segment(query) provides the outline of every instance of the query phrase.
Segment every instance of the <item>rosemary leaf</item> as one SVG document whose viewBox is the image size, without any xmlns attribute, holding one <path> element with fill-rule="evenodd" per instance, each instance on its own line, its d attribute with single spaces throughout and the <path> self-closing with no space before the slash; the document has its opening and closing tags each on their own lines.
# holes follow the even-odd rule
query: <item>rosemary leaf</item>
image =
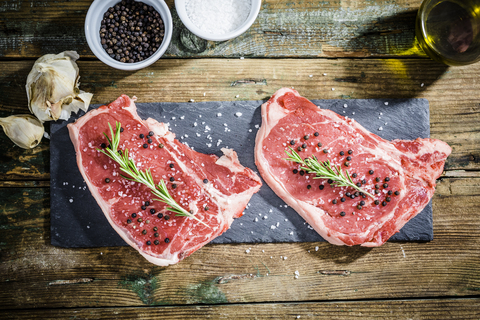
<svg viewBox="0 0 480 320">
<path fill-rule="evenodd" d="M 333 181 L 332 185 L 339 187 L 351 187 L 373 198 L 375 197 L 356 185 L 351 178 L 347 170 L 343 171 L 339 165 L 336 166 L 331 164 L 329 160 L 321 162 L 314 156 L 304 159 L 302 159 L 298 153 L 290 147 L 291 152 L 285 151 L 288 157 L 283 160 L 285 160 L 294 162 L 299 164 L 302 166 L 299 168 L 309 173 L 313 173 L 317 175 L 313 179 L 330 179 Z"/>
<path fill-rule="evenodd" d="M 109 125 L 111 137 L 110 139 L 107 134 L 104 134 L 110 145 L 104 150 L 96 149 L 104 154 L 120 165 L 120 170 L 127 175 L 120 175 L 125 179 L 146 185 L 157 198 L 155 200 L 167 204 L 167 210 L 168 210 L 176 214 L 176 216 L 181 216 L 191 218 L 210 228 L 207 224 L 197 218 L 194 214 L 187 211 L 178 204 L 169 193 L 165 182 L 162 178 L 159 183 L 155 184 L 150 168 L 143 171 L 139 170 L 133 160 L 129 158 L 129 152 L 127 148 L 123 151 L 117 149 L 120 143 L 120 134 L 121 124 L 117 121 L 115 133 L 109 122 Z"/>
</svg>

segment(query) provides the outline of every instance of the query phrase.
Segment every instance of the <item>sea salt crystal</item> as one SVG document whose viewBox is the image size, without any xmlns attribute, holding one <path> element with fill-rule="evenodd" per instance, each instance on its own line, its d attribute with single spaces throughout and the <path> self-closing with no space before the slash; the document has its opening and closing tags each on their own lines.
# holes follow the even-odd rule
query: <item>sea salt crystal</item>
<svg viewBox="0 0 480 320">
<path fill-rule="evenodd" d="M 241 117 L 242 115 L 242 113 L 240 112 L 238 112 L 236 113 L 235 114 L 236 117 Z"/>
<path fill-rule="evenodd" d="M 250 13 L 251 7 L 252 5 L 251 0 L 185 0 L 185 7 L 188 17 L 193 24 L 200 29 L 210 34 L 221 35 L 238 29 L 246 20 Z"/>
<path fill-rule="evenodd" d="M 387 106 L 388 106 L 389 103 L 388 102 L 384 102 L 384 105 Z"/>
<path fill-rule="evenodd" d="M 294 274 L 296 275 L 294 275 L 295 279 L 298 279 L 299 275 L 300 275 L 298 270 L 296 270 Z"/>
<path fill-rule="evenodd" d="M 383 131 L 383 127 L 379 127 L 378 129 L 379 131 Z"/>
<path fill-rule="evenodd" d="M 222 113 L 217 113 L 217 117 L 221 117 L 222 115 Z"/>
</svg>

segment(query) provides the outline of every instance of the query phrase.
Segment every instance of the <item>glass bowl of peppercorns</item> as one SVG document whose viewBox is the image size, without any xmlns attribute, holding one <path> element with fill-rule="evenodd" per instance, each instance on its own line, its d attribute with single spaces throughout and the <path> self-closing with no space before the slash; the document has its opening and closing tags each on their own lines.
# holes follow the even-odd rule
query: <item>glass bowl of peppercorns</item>
<svg viewBox="0 0 480 320">
<path fill-rule="evenodd" d="M 120 70 L 136 70 L 147 67 L 157 61 L 165 52 L 171 40 L 173 25 L 170 11 L 164 0 L 95 0 L 89 8 L 85 22 L 85 33 L 88 44 L 95 56 L 107 65 Z"/>
</svg>

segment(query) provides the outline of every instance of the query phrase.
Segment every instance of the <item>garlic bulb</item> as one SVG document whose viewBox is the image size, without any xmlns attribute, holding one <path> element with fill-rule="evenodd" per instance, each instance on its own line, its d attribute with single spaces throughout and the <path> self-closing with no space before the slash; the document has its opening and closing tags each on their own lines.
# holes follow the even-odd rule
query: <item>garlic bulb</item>
<svg viewBox="0 0 480 320">
<path fill-rule="evenodd" d="M 26 87 L 29 109 L 41 122 L 61 119 L 66 120 L 70 117 L 71 112 L 77 113 L 80 109 L 87 111 L 93 94 L 79 90 L 79 69 L 75 62 L 80 56 L 74 51 L 66 51 L 59 54 L 48 54 L 41 57 L 37 60 L 28 76 Z"/>
<path fill-rule="evenodd" d="M 31 115 L 27 114 L 17 115 L 11 116 L 4 118 L 0 118 L 0 125 L 2 126 L 5 133 L 15 144 L 22 148 L 27 149 L 36 147 L 40 142 L 43 136 L 44 132 L 44 128 L 42 123 L 38 119 Z"/>
</svg>

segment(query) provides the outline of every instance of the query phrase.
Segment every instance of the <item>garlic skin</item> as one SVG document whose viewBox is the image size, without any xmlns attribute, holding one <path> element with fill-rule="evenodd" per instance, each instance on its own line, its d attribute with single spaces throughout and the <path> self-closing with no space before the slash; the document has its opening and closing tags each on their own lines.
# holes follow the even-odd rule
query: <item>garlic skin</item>
<svg viewBox="0 0 480 320">
<path fill-rule="evenodd" d="M 75 62 L 80 56 L 74 51 L 66 51 L 59 54 L 48 54 L 41 57 L 36 61 L 28 76 L 26 87 L 29 110 L 42 122 L 61 119 L 66 120 L 70 117 L 72 111 L 76 113 L 81 109 L 87 112 L 93 94 L 85 92 L 79 89 L 79 68 Z"/>
<path fill-rule="evenodd" d="M 15 115 L 4 118 L 0 118 L 0 124 L 3 128 L 6 135 L 18 146 L 25 149 L 30 149 L 36 147 L 40 142 L 44 134 L 44 128 L 42 123 L 38 119 L 31 115 L 27 114 L 23 114 L 19 115 Z"/>
</svg>

